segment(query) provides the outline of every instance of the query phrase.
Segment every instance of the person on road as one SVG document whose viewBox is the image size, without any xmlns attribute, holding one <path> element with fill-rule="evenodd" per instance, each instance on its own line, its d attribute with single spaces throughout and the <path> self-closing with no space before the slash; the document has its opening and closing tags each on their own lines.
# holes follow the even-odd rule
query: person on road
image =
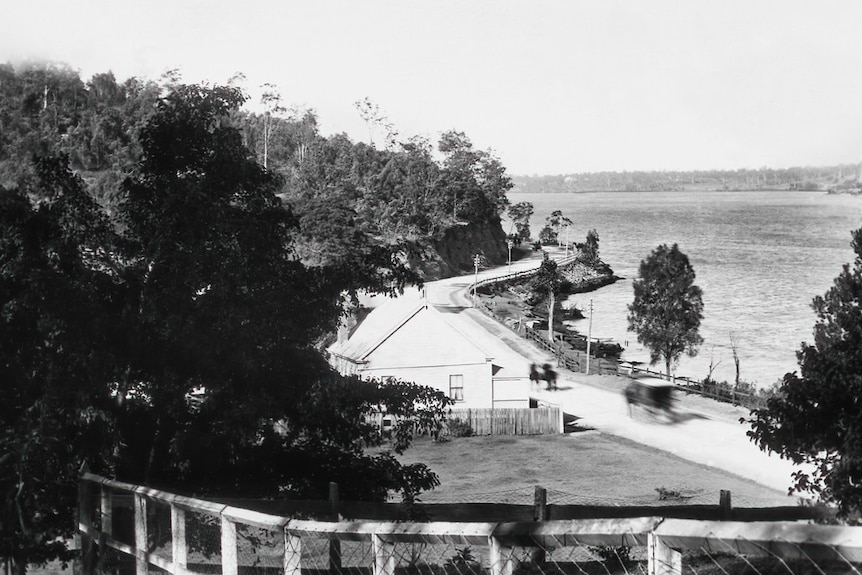
<svg viewBox="0 0 862 575">
<path fill-rule="evenodd" d="M 530 367 L 529 378 L 531 382 L 531 388 L 533 384 L 537 387 L 539 387 L 540 377 L 537 367 L 535 363 L 531 363 Z"/>
<path fill-rule="evenodd" d="M 546 390 L 557 390 L 557 382 L 556 384 L 557 375 L 555 371 L 551 368 L 550 364 L 545 363 L 547 364 L 543 364 L 543 378 L 546 383 Z"/>
</svg>

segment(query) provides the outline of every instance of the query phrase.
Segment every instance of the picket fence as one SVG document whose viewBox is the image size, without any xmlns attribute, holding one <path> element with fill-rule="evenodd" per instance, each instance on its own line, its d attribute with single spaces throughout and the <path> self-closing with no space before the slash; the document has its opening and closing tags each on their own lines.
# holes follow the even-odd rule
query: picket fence
<svg viewBox="0 0 862 575">
<path fill-rule="evenodd" d="M 450 415 L 450 419 L 456 419 L 468 424 L 472 430 L 474 435 L 538 435 L 563 433 L 563 411 L 558 407 L 539 407 L 530 409 L 522 408 L 511 408 L 453 409 Z"/>
</svg>

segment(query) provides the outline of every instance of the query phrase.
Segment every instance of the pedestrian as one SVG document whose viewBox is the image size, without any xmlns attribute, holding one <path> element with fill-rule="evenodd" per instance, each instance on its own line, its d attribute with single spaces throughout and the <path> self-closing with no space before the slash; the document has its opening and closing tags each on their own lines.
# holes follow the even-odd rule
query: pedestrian
<svg viewBox="0 0 862 575">
<path fill-rule="evenodd" d="M 546 383 L 546 390 L 557 390 L 557 385 L 556 380 L 557 376 L 556 372 L 551 368 L 550 364 L 545 363 L 547 364 L 543 364 L 543 378 Z"/>
<path fill-rule="evenodd" d="M 531 382 L 531 389 L 533 384 L 537 387 L 539 387 L 540 376 L 535 363 L 531 363 L 530 367 L 529 378 Z"/>
</svg>

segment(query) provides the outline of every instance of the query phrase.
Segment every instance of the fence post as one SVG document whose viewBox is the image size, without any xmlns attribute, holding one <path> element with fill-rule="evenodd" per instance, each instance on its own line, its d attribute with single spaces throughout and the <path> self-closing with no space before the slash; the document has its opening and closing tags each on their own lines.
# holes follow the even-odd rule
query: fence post
<svg viewBox="0 0 862 575">
<path fill-rule="evenodd" d="M 222 575 L 238 575 L 237 533 L 236 524 L 223 514 L 221 516 L 221 544 L 222 566 Z"/>
<path fill-rule="evenodd" d="M 533 520 L 537 522 L 546 521 L 549 517 L 549 510 L 547 506 L 547 490 L 536 484 L 534 492 L 534 507 Z M 538 547 L 533 550 L 532 555 L 533 560 L 536 565 L 543 565 L 546 561 L 546 550 L 542 547 Z"/>
<path fill-rule="evenodd" d="M 283 570 L 283 575 L 301 575 L 301 556 L 302 548 L 301 537 L 293 534 L 285 527 L 284 534 L 284 547 Z"/>
<path fill-rule="evenodd" d="M 102 484 L 100 491 L 100 508 L 101 532 L 107 537 L 112 537 L 113 535 L 112 523 L 113 519 L 112 510 L 113 505 L 111 489 Z"/>
<path fill-rule="evenodd" d="M 341 549 L 340 540 L 333 537 L 329 541 L 329 567 L 331 575 L 336 575 L 340 573 L 342 567 L 341 560 Z M 339 508 L 339 487 L 337 482 L 329 482 L 329 499 L 331 516 L 331 520 L 335 522 L 340 521 Z"/>
<path fill-rule="evenodd" d="M 490 540 L 489 544 L 490 550 L 489 556 L 490 568 L 490 575 L 513 575 L 515 566 L 514 549 L 504 545 L 492 534 L 489 538 Z"/>
<path fill-rule="evenodd" d="M 682 575 L 682 556 L 680 552 L 673 549 L 664 544 L 660 537 L 653 532 L 648 532 L 648 562 L 647 575 Z"/>
<path fill-rule="evenodd" d="M 181 571 L 187 569 L 187 551 L 186 528 L 186 517 L 185 510 L 180 508 L 173 504 L 170 505 L 171 513 L 172 547 L 172 560 L 174 567 Z"/>
<path fill-rule="evenodd" d="M 89 533 L 85 530 L 91 529 L 93 524 L 92 507 L 92 499 L 87 480 L 79 479 L 78 490 L 78 518 L 81 550 L 82 556 L 82 567 L 83 575 L 93 575 L 95 568 L 95 562 L 93 540 Z"/>
<path fill-rule="evenodd" d="M 374 575 L 395 575 L 396 561 L 394 551 L 395 543 L 384 541 L 379 534 L 372 534 L 372 545 L 374 557 Z"/>
<path fill-rule="evenodd" d="M 145 496 L 138 493 L 133 493 L 134 511 L 134 525 L 135 539 L 134 543 L 135 551 L 136 575 L 148 575 L 149 568 L 146 556 L 148 545 L 147 516 L 147 504 Z"/>
<path fill-rule="evenodd" d="M 719 505 L 720 509 L 720 517 L 722 521 L 727 521 L 731 520 L 733 515 L 731 495 L 731 491 L 727 490 L 720 490 L 720 497 Z"/>
</svg>

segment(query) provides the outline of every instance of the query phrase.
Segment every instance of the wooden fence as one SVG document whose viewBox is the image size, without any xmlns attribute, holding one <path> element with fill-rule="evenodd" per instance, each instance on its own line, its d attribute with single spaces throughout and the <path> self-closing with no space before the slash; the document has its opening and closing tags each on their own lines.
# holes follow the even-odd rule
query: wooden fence
<svg viewBox="0 0 862 575">
<path fill-rule="evenodd" d="M 525 435 L 556 434 L 563 433 L 563 413 L 559 407 L 538 407 L 536 408 L 511 408 L 453 409 L 450 415 L 450 419 L 456 419 L 469 424 L 475 435 Z"/>
<path fill-rule="evenodd" d="M 812 563 L 820 573 L 826 572 L 818 565 L 839 563 L 845 572 L 859 572 L 858 564 L 862 561 L 862 527 L 824 526 L 785 522 L 702 521 L 651 516 L 576 520 L 550 519 L 538 500 L 527 521 L 439 522 L 344 521 L 309 521 L 192 498 L 85 474 L 79 485 L 79 522 L 83 575 L 94 575 L 98 563 L 112 550 L 122 556 L 115 563 L 123 573 L 124 556 L 132 561 L 135 575 L 149 575 L 151 565 L 172 575 L 220 572 L 224 575 L 244 573 L 278 573 L 289 575 L 316 572 L 395 575 L 399 564 L 423 565 L 428 573 L 449 573 L 448 567 L 465 556 L 463 546 L 474 547 L 473 561 L 478 570 L 493 575 L 513 575 L 529 556 L 529 566 L 544 574 L 584 572 L 578 562 L 595 561 L 601 549 L 642 549 L 638 559 L 649 575 L 683 573 L 683 561 L 695 561 L 704 554 L 717 565 L 728 557 L 741 559 L 741 567 L 752 566 L 751 557 L 766 556 L 785 568 L 796 558 Z M 198 546 L 203 532 L 212 532 L 207 563 L 193 563 L 191 537 Z M 128 528 L 115 514 L 131 506 L 130 536 L 118 533 Z M 158 534 L 152 530 L 162 524 L 157 517 L 168 516 L 168 529 Z M 350 547 L 362 543 L 361 553 L 348 555 Z M 269 567 L 265 559 L 275 560 Z"/>
<path fill-rule="evenodd" d="M 765 398 L 759 395 L 739 390 L 725 384 L 724 385 L 714 382 L 708 383 L 684 377 L 669 376 L 664 373 L 633 365 L 627 362 L 620 362 L 618 366 L 618 374 L 634 376 L 644 375 L 661 379 L 671 382 L 675 388 L 683 392 L 699 395 L 718 401 L 742 406 L 750 409 L 761 408 L 765 406 Z"/>
</svg>

